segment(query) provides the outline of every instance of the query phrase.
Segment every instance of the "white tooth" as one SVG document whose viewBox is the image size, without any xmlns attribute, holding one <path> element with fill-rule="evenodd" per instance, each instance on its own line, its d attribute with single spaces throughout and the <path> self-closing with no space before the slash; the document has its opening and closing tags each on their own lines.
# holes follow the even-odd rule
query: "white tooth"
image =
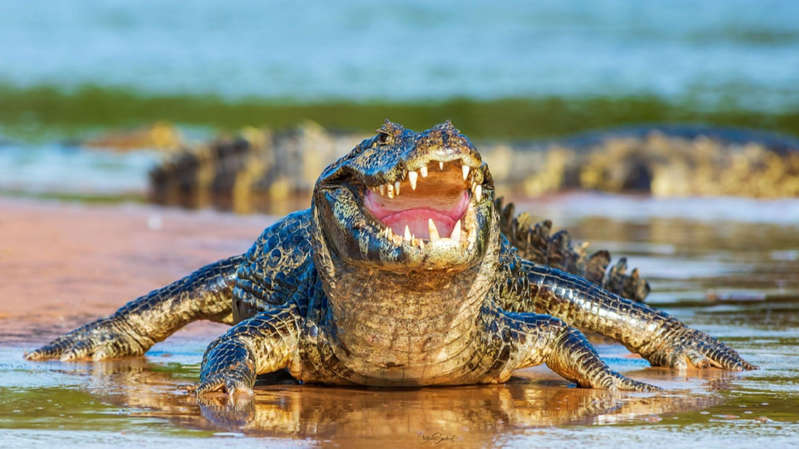
<svg viewBox="0 0 799 449">
<path fill-rule="evenodd" d="M 400 194 L 400 183 L 399 181 L 395 181 L 394 186 L 396 196 Z"/>
<path fill-rule="evenodd" d="M 452 230 L 450 238 L 456 242 L 456 243 L 460 241 L 461 227 L 461 220 L 458 220 Z"/>
<path fill-rule="evenodd" d="M 466 165 L 463 165 L 462 167 L 463 179 L 466 180 L 468 176 L 470 169 L 470 167 Z"/>
<path fill-rule="evenodd" d="M 386 186 L 387 192 L 387 196 L 391 199 L 395 198 L 394 197 L 394 189 L 392 184 L 387 184 Z"/>
<path fill-rule="evenodd" d="M 433 222 L 432 218 L 428 218 L 428 224 L 430 239 L 431 242 L 435 242 L 439 239 L 439 235 L 436 227 L 434 222 Z"/>
<path fill-rule="evenodd" d="M 418 173 L 415 171 L 409 171 L 408 174 L 409 183 L 410 183 L 412 190 L 415 190 L 417 185 Z"/>
<path fill-rule="evenodd" d="M 423 178 L 428 176 L 428 170 L 426 165 L 424 166 L 423 166 L 419 169 L 420 173 Z"/>
<path fill-rule="evenodd" d="M 385 185 L 380 185 L 379 188 L 379 192 L 381 196 L 385 196 Z"/>
<path fill-rule="evenodd" d="M 410 241 L 412 238 L 408 225 L 406 225 L 404 231 L 404 240 L 406 241 Z"/>
<path fill-rule="evenodd" d="M 439 161 L 439 167 L 442 172 L 444 168 L 444 163 L 443 161 Z"/>
<path fill-rule="evenodd" d="M 481 201 L 482 194 L 482 190 L 481 185 L 477 185 L 474 189 L 474 196 L 475 194 L 476 201 Z"/>
</svg>

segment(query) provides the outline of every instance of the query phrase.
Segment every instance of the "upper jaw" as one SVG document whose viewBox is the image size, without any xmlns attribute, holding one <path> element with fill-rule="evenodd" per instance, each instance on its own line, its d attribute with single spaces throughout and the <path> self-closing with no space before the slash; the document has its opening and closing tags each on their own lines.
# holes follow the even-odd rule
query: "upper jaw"
<svg viewBox="0 0 799 449">
<path fill-rule="evenodd" d="M 484 179 L 484 171 L 482 165 L 475 166 L 456 160 L 452 161 L 432 160 L 428 162 L 410 164 L 406 168 L 395 170 L 395 174 L 387 182 L 371 185 L 367 184 L 367 188 L 376 194 L 392 199 L 402 193 L 404 183 L 406 190 L 409 186 L 411 191 L 415 191 L 420 182 L 427 178 L 432 170 L 442 171 L 451 169 L 453 164 L 459 165 L 462 179 L 477 202 L 481 201 Z"/>
<path fill-rule="evenodd" d="M 474 190 L 485 182 L 484 165 L 476 153 L 459 149 L 443 148 L 434 148 L 423 152 L 418 151 L 405 161 L 401 161 L 386 169 L 365 177 L 364 184 L 374 192 L 392 198 L 401 193 L 402 184 L 407 181 L 411 190 L 415 190 L 420 180 L 427 178 L 431 171 L 436 170 L 442 171 L 453 166 L 460 167 L 463 180 L 466 184 L 471 186 L 473 193 L 479 197 L 480 189 Z"/>
</svg>

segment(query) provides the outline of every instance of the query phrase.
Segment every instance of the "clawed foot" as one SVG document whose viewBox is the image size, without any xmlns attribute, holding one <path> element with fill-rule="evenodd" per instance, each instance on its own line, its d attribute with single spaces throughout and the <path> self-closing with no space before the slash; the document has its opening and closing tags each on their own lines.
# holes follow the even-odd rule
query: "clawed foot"
<svg viewBox="0 0 799 449">
<path fill-rule="evenodd" d="M 714 338 L 698 330 L 684 328 L 682 332 L 657 347 L 647 358 L 653 366 L 664 366 L 682 369 L 692 367 L 701 369 L 712 367 L 736 371 L 755 370 L 759 367 L 745 361 L 737 352 Z"/>
<path fill-rule="evenodd" d="M 203 380 L 198 384 L 189 388 L 189 391 L 193 391 L 198 397 L 212 397 L 216 393 L 226 394 L 232 402 L 249 399 L 254 396 L 254 392 L 247 379 L 238 378 L 234 371 L 230 372 L 220 373 L 209 378 Z"/>
<path fill-rule="evenodd" d="M 240 342 L 224 335 L 211 344 L 205 353 L 201 371 L 201 382 L 193 389 L 198 397 L 210 396 L 214 393 L 225 393 L 232 402 L 251 399 L 254 394 L 252 389 L 255 379 L 255 363 L 246 347 Z"/>
<path fill-rule="evenodd" d="M 623 391 L 648 392 L 657 392 L 663 390 L 659 387 L 631 379 L 614 371 L 610 371 L 608 375 L 600 381 L 598 385 L 594 385 L 594 387 Z"/>
<path fill-rule="evenodd" d="M 83 359 L 101 360 L 116 357 L 143 354 L 150 346 L 142 342 L 143 339 L 137 338 L 127 324 L 120 319 L 110 318 L 103 318 L 76 329 L 52 341 L 48 344 L 24 355 L 27 360 L 35 361 L 50 360 L 72 361 Z"/>
</svg>

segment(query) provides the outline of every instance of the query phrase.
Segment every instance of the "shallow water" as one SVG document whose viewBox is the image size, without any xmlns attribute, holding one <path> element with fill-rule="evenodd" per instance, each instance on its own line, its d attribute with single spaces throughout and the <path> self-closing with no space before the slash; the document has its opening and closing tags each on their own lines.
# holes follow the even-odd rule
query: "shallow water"
<svg viewBox="0 0 799 449">
<path fill-rule="evenodd" d="M 237 98 L 251 96 L 286 99 L 412 100 L 458 97 L 481 98 L 649 94 L 721 107 L 736 102 L 756 110 L 791 109 L 799 99 L 797 80 L 799 29 L 799 4 L 789 1 L 706 0 L 700 5 L 685 1 L 632 3 L 621 0 L 512 2 L 402 1 L 386 5 L 369 1 L 315 2 L 313 6 L 283 1 L 194 1 L 189 8 L 181 1 L 143 1 L 95 0 L 79 2 L 30 0 L 26 2 L 0 2 L 0 71 L 0 80 L 17 86 L 50 85 L 68 88 L 88 84 L 125 87 L 149 93 L 202 93 Z"/>
<path fill-rule="evenodd" d="M 575 235 L 611 249 L 615 255 L 623 254 L 651 280 L 653 291 L 649 302 L 728 343 L 761 369 L 743 373 L 653 368 L 618 345 L 599 342 L 600 355 L 616 370 L 665 388 L 662 394 L 617 393 L 575 388 L 543 367 L 522 371 L 506 385 L 394 390 L 267 384 L 257 386 L 255 402 L 231 407 L 211 402 L 200 404 L 181 387 L 197 381 L 202 351 L 220 328 L 196 327 L 155 346 L 145 357 L 93 363 L 26 362 L 21 353 L 46 339 L 50 334 L 86 318 L 74 310 L 49 326 L 40 324 L 0 340 L 0 433 L 4 447 L 103 446 L 131 447 L 146 444 L 169 446 L 365 447 L 571 447 L 588 443 L 592 447 L 663 447 L 664 443 L 679 447 L 789 447 L 799 442 L 799 227 L 796 222 L 767 222 L 762 216 L 770 203 L 753 202 L 749 209 L 759 220 L 745 220 L 741 204 L 721 199 L 666 207 L 657 200 L 631 197 L 570 195 L 523 203 L 522 208 L 556 217 L 556 226 L 567 226 Z M 196 215 L 206 225 L 216 222 L 234 229 L 237 217 L 216 218 Z M 723 211 L 724 220 L 713 214 L 703 218 L 702 211 Z M 164 227 L 168 230 L 176 219 L 167 213 Z M 142 262 L 123 252 L 135 267 Z M 191 220 L 194 214 L 180 212 L 182 219 Z M 83 285 L 85 295 L 92 296 L 90 285 Z M 103 283 L 101 271 L 91 281 Z M 595 214 L 605 203 L 604 216 Z M 23 318 L 15 326 L 25 328 Z M 47 243 L 58 248 L 58 240 Z"/>
<path fill-rule="evenodd" d="M 153 151 L 139 151 L 124 153 L 118 153 L 57 144 L 21 144 L 8 142 L 4 145 L 0 143 L 0 191 L 34 194 L 52 194 L 57 192 L 64 195 L 105 196 L 137 195 L 144 197 L 148 184 L 148 171 L 158 163 L 163 156 Z"/>
</svg>

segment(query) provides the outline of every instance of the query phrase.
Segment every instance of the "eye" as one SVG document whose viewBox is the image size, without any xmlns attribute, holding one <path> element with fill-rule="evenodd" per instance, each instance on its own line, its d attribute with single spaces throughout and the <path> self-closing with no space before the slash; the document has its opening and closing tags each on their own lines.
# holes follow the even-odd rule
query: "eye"
<svg viewBox="0 0 799 449">
<path fill-rule="evenodd" d="M 381 145 L 391 144 L 393 141 L 393 137 L 391 134 L 384 132 L 379 132 L 377 138 L 377 143 Z"/>
</svg>

